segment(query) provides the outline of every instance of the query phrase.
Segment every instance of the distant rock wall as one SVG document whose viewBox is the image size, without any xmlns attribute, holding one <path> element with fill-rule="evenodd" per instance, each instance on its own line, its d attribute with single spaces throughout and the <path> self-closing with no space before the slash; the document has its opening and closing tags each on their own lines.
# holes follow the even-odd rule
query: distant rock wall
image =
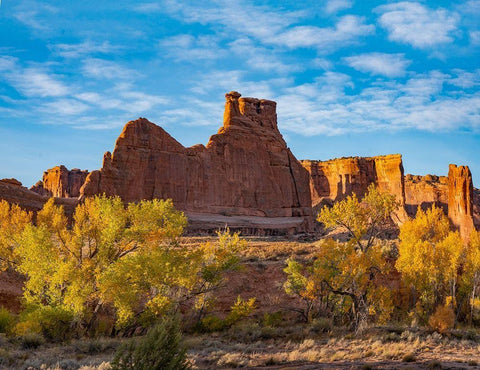
<svg viewBox="0 0 480 370">
<path fill-rule="evenodd" d="M 48 201 L 49 197 L 41 195 L 22 186 L 22 183 L 14 179 L 4 179 L 0 181 L 0 200 L 4 200 L 10 203 L 19 205 L 22 208 L 26 210 L 36 212 L 42 209 L 46 201 Z M 68 199 L 56 198 L 55 203 L 64 207 L 65 212 L 70 216 L 73 214 L 74 209 L 78 202 L 77 198 Z"/>
<path fill-rule="evenodd" d="M 227 216 L 296 217 L 304 219 L 296 231 L 311 231 L 313 226 L 308 173 L 291 153 L 277 127 L 276 102 L 242 97 L 236 91 L 226 94 L 224 122 L 217 134 L 212 136 L 206 146 L 201 145 L 185 148 L 160 127 L 143 118 L 127 123 L 117 141 L 113 153 L 105 153 L 102 169 L 89 174 L 81 191 L 82 197 L 102 193 L 109 195 L 118 195 L 126 201 L 157 198 L 171 198 L 177 208 L 182 210 Z"/>
<path fill-rule="evenodd" d="M 433 205 L 444 210 L 445 214 L 448 214 L 448 177 L 431 175 L 422 176 L 407 174 L 405 177 L 405 182 L 406 208 L 407 212 L 411 217 L 415 217 L 418 207 L 424 210 L 428 209 Z"/>
<path fill-rule="evenodd" d="M 450 164 L 448 176 L 448 215 L 453 224 L 459 229 L 462 236 L 466 238 L 474 228 L 473 213 L 473 187 L 472 176 L 468 166 L 457 166 L 454 164 Z"/>
<path fill-rule="evenodd" d="M 30 190 L 42 195 L 65 198 L 77 198 L 80 194 L 80 189 L 83 185 L 88 175 L 88 171 L 77 169 L 68 170 L 65 166 L 62 165 L 51 168 L 44 172 L 42 181 L 37 182 Z"/>
<path fill-rule="evenodd" d="M 373 183 L 382 191 L 394 194 L 401 207 L 397 215 L 399 222 L 403 222 L 406 218 L 406 214 L 403 208 L 405 201 L 405 194 L 402 158 L 399 154 L 381 156 L 371 157 L 353 157 L 334 159 L 326 161 L 318 161 L 304 160 L 300 162 L 310 174 L 310 186 L 312 197 L 312 206 L 318 208 L 325 204 L 329 204 L 341 200 L 354 193 L 361 198 L 365 194 L 369 185 Z"/>
</svg>

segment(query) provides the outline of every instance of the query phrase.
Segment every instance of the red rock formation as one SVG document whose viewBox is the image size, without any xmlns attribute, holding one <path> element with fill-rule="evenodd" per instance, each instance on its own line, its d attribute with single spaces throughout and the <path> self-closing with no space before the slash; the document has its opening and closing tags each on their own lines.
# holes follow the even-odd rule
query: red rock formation
<svg viewBox="0 0 480 370">
<path fill-rule="evenodd" d="M 311 230 L 313 225 L 308 173 L 295 158 L 287 146 L 277 127 L 276 102 L 249 98 L 241 98 L 238 92 L 227 93 L 223 127 L 210 139 L 206 147 L 202 145 L 185 148 L 160 127 L 143 118 L 128 123 L 117 140 L 113 154 L 105 153 L 102 170 L 91 172 L 81 190 L 82 195 L 87 196 L 102 193 L 119 196 L 126 201 L 157 198 L 172 198 L 177 208 L 187 211 L 229 216 L 298 217 L 302 219 L 301 225 L 296 230 Z"/>
<path fill-rule="evenodd" d="M 413 217 L 415 216 L 419 205 L 424 211 L 433 205 L 443 209 L 446 215 L 448 212 L 448 178 L 444 176 L 427 175 L 425 176 L 417 176 L 409 174 L 405 176 L 405 181 L 406 209 L 408 214 Z"/>
<path fill-rule="evenodd" d="M 356 157 L 342 158 L 325 161 L 315 161 L 305 160 L 301 162 L 310 174 L 310 186 L 312 197 L 312 206 L 319 207 L 326 203 L 331 203 L 342 199 L 354 193 L 361 197 L 365 194 L 369 185 L 373 183 L 382 191 L 394 194 L 401 205 L 403 206 L 405 202 L 405 193 L 404 186 L 403 167 L 401 154 L 371 157 Z M 404 221 L 407 218 L 402 206 L 397 215 L 400 221 Z"/>
<path fill-rule="evenodd" d="M 41 195 L 22 186 L 21 182 L 14 179 L 4 179 L 0 181 L 0 200 L 5 200 L 10 203 L 17 204 L 24 209 L 35 212 L 40 210 L 49 198 L 49 197 Z M 66 199 L 56 198 L 55 203 L 63 206 L 68 215 L 72 215 L 75 207 L 77 203 L 77 199 Z"/>
<path fill-rule="evenodd" d="M 83 185 L 89 172 L 77 169 L 68 170 L 65 166 L 61 165 L 52 168 L 44 172 L 42 181 L 37 182 L 30 190 L 42 195 L 66 198 L 77 198 L 80 194 L 80 189 Z"/>
<path fill-rule="evenodd" d="M 468 166 L 457 166 L 453 164 L 449 164 L 448 183 L 448 215 L 453 224 L 457 227 L 464 238 L 468 238 L 470 232 L 474 229 L 473 216 L 473 187 L 472 176 Z"/>
<path fill-rule="evenodd" d="M 474 225 L 478 231 L 479 229 L 480 231 L 480 190 L 475 188 L 474 187 L 473 202 L 473 211 Z"/>
</svg>

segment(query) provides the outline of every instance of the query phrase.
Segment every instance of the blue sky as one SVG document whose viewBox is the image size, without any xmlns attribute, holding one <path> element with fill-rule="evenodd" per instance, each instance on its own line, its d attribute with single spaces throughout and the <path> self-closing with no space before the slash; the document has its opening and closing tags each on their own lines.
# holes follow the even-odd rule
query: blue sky
<svg viewBox="0 0 480 370">
<path fill-rule="evenodd" d="M 225 93 L 235 89 L 243 95 L 276 100 L 280 128 L 293 152 L 300 159 L 324 159 L 356 155 L 403 154 L 406 173 L 446 175 L 449 163 L 470 165 L 476 186 L 480 187 L 480 0 L 454 1 L 363 1 L 359 0 L 249 1 L 142 1 L 2 0 L 0 9 L 0 178 L 15 177 L 28 186 L 41 179 L 43 170 L 59 164 L 91 170 L 101 166 L 103 152 L 111 150 L 122 127 L 129 120 L 144 116 L 162 126 L 185 146 L 205 142 L 221 126 Z"/>
</svg>

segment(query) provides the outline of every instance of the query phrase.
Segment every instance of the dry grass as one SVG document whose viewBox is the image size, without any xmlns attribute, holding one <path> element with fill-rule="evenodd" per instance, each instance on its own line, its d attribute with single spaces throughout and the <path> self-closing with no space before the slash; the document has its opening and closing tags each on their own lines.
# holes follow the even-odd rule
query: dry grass
<svg viewBox="0 0 480 370">
<path fill-rule="evenodd" d="M 480 346 L 477 342 L 471 341 L 451 339 L 425 334 L 414 336 L 408 332 L 398 337 L 398 341 L 391 341 L 384 338 L 388 336 L 346 339 L 342 338 L 308 338 L 298 342 L 290 342 L 288 338 L 273 340 L 259 340 L 255 342 L 241 344 L 232 342 L 230 338 L 218 337 L 213 344 L 205 337 L 196 337 L 190 342 L 191 348 L 189 353 L 197 368 L 220 367 L 266 367 L 278 365 L 299 367 L 313 365 L 325 368 L 350 368 L 354 365 L 362 366 L 366 365 L 376 368 L 406 368 L 435 366 L 435 361 L 439 362 L 446 367 L 458 366 L 465 367 L 478 362 Z M 211 346 L 215 349 L 210 350 Z"/>
</svg>

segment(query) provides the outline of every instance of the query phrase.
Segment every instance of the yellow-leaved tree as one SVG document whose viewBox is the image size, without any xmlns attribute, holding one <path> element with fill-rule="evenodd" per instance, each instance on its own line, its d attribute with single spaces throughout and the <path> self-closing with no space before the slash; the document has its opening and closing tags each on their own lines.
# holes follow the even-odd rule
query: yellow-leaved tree
<svg viewBox="0 0 480 370">
<path fill-rule="evenodd" d="M 101 279 L 114 265 L 131 255 L 146 261 L 151 257 L 176 245 L 177 240 L 186 225 L 186 217 L 174 208 L 171 200 L 155 200 L 132 203 L 127 206 L 117 197 L 96 196 L 87 199 L 77 207 L 70 227 L 62 207 L 55 205 L 51 198 L 37 215 L 36 225 L 30 224 L 25 227 L 18 247 L 16 251 L 19 259 L 18 270 L 27 277 L 24 290 L 25 303 L 32 305 L 57 307 L 71 312 L 90 323 L 95 314 L 105 301 L 104 293 L 99 289 Z M 148 268 L 155 265 L 151 263 L 136 272 L 149 274 Z M 117 286 L 121 291 L 124 286 Z"/>
<path fill-rule="evenodd" d="M 20 243 L 22 233 L 25 228 L 31 221 L 31 214 L 23 210 L 17 205 L 12 205 L 3 199 L 0 203 L 0 272 L 10 267 L 14 267 L 18 262 L 18 257 L 16 253 L 16 249 Z"/>
<path fill-rule="evenodd" d="M 348 232 L 350 239 L 345 243 L 336 242 L 330 239 L 326 240 L 323 244 L 320 252 L 309 267 L 290 260 L 286 269 L 287 281 L 284 286 L 287 294 L 300 296 L 306 304 L 308 316 L 316 301 L 326 294 L 342 297 L 343 310 L 350 312 L 353 317 L 355 329 L 360 331 L 370 316 L 384 322 L 391 314 L 393 309 L 390 290 L 381 284 L 379 277 L 389 272 L 390 265 L 379 237 L 385 230 L 385 226 L 390 220 L 391 214 L 398 208 L 398 204 L 393 195 L 381 192 L 372 184 L 368 189 L 367 193 L 360 202 L 355 194 L 336 203 L 330 208 L 326 206 L 322 209 L 317 219 L 328 228 L 338 228 Z"/>
<path fill-rule="evenodd" d="M 374 318 L 379 322 L 383 323 L 389 319 L 394 309 L 390 290 L 382 284 L 378 277 L 389 273 L 391 265 L 387 260 L 382 245 L 378 243 L 374 244 L 365 252 L 359 251 L 353 243 L 341 243 L 328 239 L 322 246 L 321 250 L 314 262 L 314 275 L 317 280 L 316 286 L 324 285 L 333 294 L 349 298 L 344 304 L 350 307 L 355 323 L 355 328 L 360 331 L 370 317 Z"/>
<path fill-rule="evenodd" d="M 434 206 L 426 211 L 419 209 L 415 218 L 404 223 L 400 229 L 399 257 L 396 263 L 397 270 L 402 273 L 402 277 L 407 284 L 414 288 L 417 293 L 421 306 L 416 310 L 427 315 L 431 314 L 438 305 L 449 305 L 453 311 L 456 306 L 456 296 L 459 280 L 459 269 L 462 263 L 463 249 L 463 242 L 458 232 L 451 231 L 449 221 L 442 210 Z"/>
<path fill-rule="evenodd" d="M 474 230 L 470 235 L 470 240 L 466 247 L 464 267 L 462 277 L 462 289 L 467 292 L 469 311 L 469 322 L 471 325 L 476 313 L 480 312 L 480 301 L 479 297 L 480 283 L 480 232 Z"/>
<path fill-rule="evenodd" d="M 153 250 L 146 254 L 133 254 L 110 266 L 100 280 L 100 291 L 105 299 L 113 303 L 118 312 L 119 324 L 125 324 L 132 320 L 136 314 L 141 314 L 145 317 L 160 315 L 171 309 L 176 310 L 183 305 L 195 308 L 196 323 L 200 322 L 206 310 L 213 301 L 215 292 L 224 281 L 225 273 L 239 268 L 240 264 L 238 253 L 245 245 L 245 241 L 241 239 L 237 233 L 231 234 L 228 229 L 223 232 L 218 232 L 218 241 L 202 243 L 199 247 L 191 248 L 179 246 Z"/>
<path fill-rule="evenodd" d="M 318 221 L 324 224 L 326 228 L 342 229 L 348 232 L 350 238 L 349 243 L 353 244 L 355 248 L 363 252 L 367 252 L 369 248 L 373 246 L 381 234 L 388 228 L 392 213 L 399 208 L 399 204 L 394 195 L 382 192 L 377 189 L 373 183 L 368 188 L 367 192 L 360 202 L 355 193 L 343 200 L 335 203 L 332 207 L 324 206 L 317 218 Z"/>
</svg>

